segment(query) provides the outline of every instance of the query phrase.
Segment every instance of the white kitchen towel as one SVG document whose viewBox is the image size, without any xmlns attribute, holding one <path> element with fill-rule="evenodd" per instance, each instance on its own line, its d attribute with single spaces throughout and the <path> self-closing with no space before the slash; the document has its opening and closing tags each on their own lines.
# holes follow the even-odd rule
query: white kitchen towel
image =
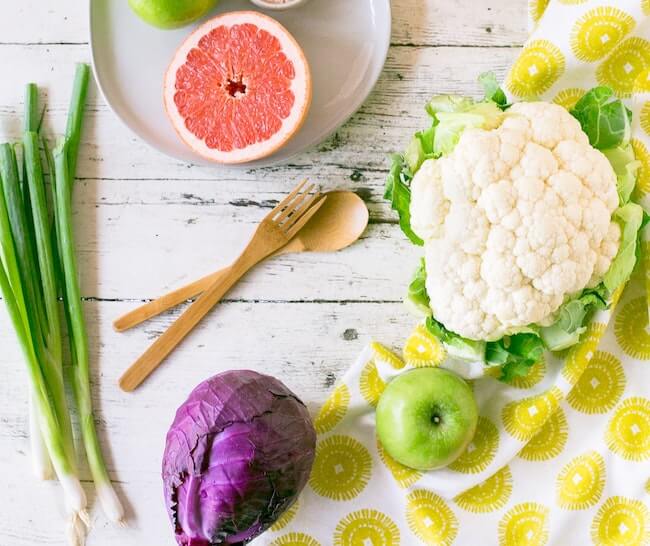
<svg viewBox="0 0 650 546">
<path fill-rule="evenodd" d="M 443 348 L 420 324 L 405 344 L 401 358 L 375 342 L 366 348 L 340 382 L 315 419 L 319 435 L 315 465 L 309 484 L 298 501 L 256 544 L 279 546 L 387 546 L 425 544 L 431 545 L 584 546 L 641 546 L 650 544 L 650 333 L 646 285 L 650 269 L 644 258 L 617 305 L 595 316 L 580 344 L 559 357 L 548 354 L 527 376 L 507 385 L 488 375 L 471 381 L 481 411 L 477 433 L 466 452 L 447 469 L 424 473 L 405 468 L 391 459 L 375 441 L 374 407 L 385 385 L 394 376 L 411 367 L 445 365 Z M 650 0 L 540 0 L 529 3 L 533 33 L 507 76 L 505 88 L 515 100 L 539 97 L 570 108 L 585 91 L 596 85 L 609 85 L 634 110 L 634 150 L 642 164 L 635 198 L 647 206 L 650 179 Z M 649 244 L 643 243 L 643 257 L 648 257 Z"/>
</svg>

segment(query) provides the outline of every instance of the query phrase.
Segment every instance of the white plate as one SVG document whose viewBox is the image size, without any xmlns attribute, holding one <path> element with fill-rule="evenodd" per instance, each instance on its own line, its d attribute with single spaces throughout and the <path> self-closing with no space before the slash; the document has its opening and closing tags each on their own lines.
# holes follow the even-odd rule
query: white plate
<svg viewBox="0 0 650 546">
<path fill-rule="evenodd" d="M 311 66 L 313 81 L 313 100 L 306 122 L 298 133 L 280 150 L 268 158 L 245 164 L 247 168 L 279 164 L 324 140 L 349 118 L 361 105 L 370 93 L 382 70 L 389 46 L 391 30 L 390 0 L 312 0 L 303 6 L 282 12 L 261 10 L 247 0 L 222 0 L 219 5 L 207 18 L 226 11 L 243 10 L 261 11 L 277 19 L 291 32 L 303 48 Z M 107 102 L 119 118 L 135 133 L 155 148 L 169 155 L 189 162 L 215 165 L 198 156 L 178 138 L 164 112 L 162 88 L 164 74 L 178 46 L 200 22 L 179 30 L 159 30 L 144 23 L 130 10 L 127 0 L 90 0 L 90 37 L 93 67 L 98 84 Z"/>
</svg>

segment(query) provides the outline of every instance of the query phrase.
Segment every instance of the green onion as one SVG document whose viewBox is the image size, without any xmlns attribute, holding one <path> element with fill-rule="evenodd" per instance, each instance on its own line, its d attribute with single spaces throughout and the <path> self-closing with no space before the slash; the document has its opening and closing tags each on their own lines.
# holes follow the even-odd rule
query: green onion
<svg viewBox="0 0 650 546">
<path fill-rule="evenodd" d="M 27 365 L 30 382 L 30 420 L 33 467 L 40 478 L 49 478 L 53 469 L 62 486 L 69 515 L 68 537 L 71 544 L 82 544 L 89 521 L 86 512 L 86 497 L 78 476 L 70 412 L 66 398 L 66 383 L 70 384 L 77 405 L 82 439 L 99 500 L 107 516 L 113 521 L 122 522 L 125 513 L 111 484 L 97 434 L 92 404 L 88 339 L 80 292 L 72 226 L 72 193 L 86 97 L 89 81 L 89 68 L 86 64 L 77 66 L 64 140 L 52 151 L 39 133 L 41 124 L 38 102 L 38 89 L 35 84 L 28 84 L 25 93 L 24 135 L 21 144 L 0 144 L 0 289 Z M 71 364 L 63 373 L 65 331 L 60 314 L 60 296 L 62 296 Z M 45 155 L 52 194 L 48 199 L 41 157 L 41 145 Z"/>
</svg>

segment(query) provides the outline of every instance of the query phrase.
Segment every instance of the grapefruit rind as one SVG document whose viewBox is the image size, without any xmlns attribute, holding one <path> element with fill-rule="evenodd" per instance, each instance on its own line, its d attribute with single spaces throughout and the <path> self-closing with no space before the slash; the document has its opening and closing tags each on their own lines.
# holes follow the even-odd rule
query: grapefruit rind
<svg viewBox="0 0 650 546">
<path fill-rule="evenodd" d="M 269 156 L 283 146 L 300 128 L 304 122 L 311 103 L 312 90 L 310 69 L 303 51 L 291 34 L 277 21 L 261 13 L 249 11 L 227 13 L 213 18 L 199 27 L 181 44 L 167 70 L 164 82 L 164 103 L 167 114 L 178 136 L 196 153 L 205 159 L 218 163 L 233 164 L 249 162 Z M 186 128 L 184 119 L 180 114 L 174 101 L 176 90 L 176 73 L 186 63 L 188 53 L 197 46 L 201 38 L 216 28 L 223 26 L 229 27 L 247 23 L 252 24 L 268 32 L 279 40 L 283 52 L 293 64 L 296 75 L 293 79 L 290 88 L 295 98 L 293 106 L 288 117 L 283 120 L 281 128 L 268 139 L 230 151 L 222 151 L 208 147 L 206 143 Z"/>
</svg>

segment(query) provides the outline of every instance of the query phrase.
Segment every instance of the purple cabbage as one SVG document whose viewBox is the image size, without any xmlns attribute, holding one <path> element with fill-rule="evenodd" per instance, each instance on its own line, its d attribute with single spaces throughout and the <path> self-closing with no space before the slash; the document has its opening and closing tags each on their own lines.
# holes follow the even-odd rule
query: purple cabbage
<svg viewBox="0 0 650 546">
<path fill-rule="evenodd" d="M 174 421 L 167 435 L 163 464 L 163 474 L 165 502 L 180 546 L 209 546 L 221 544 L 246 544 L 273 524 L 296 499 L 308 480 L 315 454 L 316 433 L 305 405 L 282 383 L 274 378 L 251 371 L 239 370 L 221 373 L 200 384 L 178 410 Z"/>
</svg>

